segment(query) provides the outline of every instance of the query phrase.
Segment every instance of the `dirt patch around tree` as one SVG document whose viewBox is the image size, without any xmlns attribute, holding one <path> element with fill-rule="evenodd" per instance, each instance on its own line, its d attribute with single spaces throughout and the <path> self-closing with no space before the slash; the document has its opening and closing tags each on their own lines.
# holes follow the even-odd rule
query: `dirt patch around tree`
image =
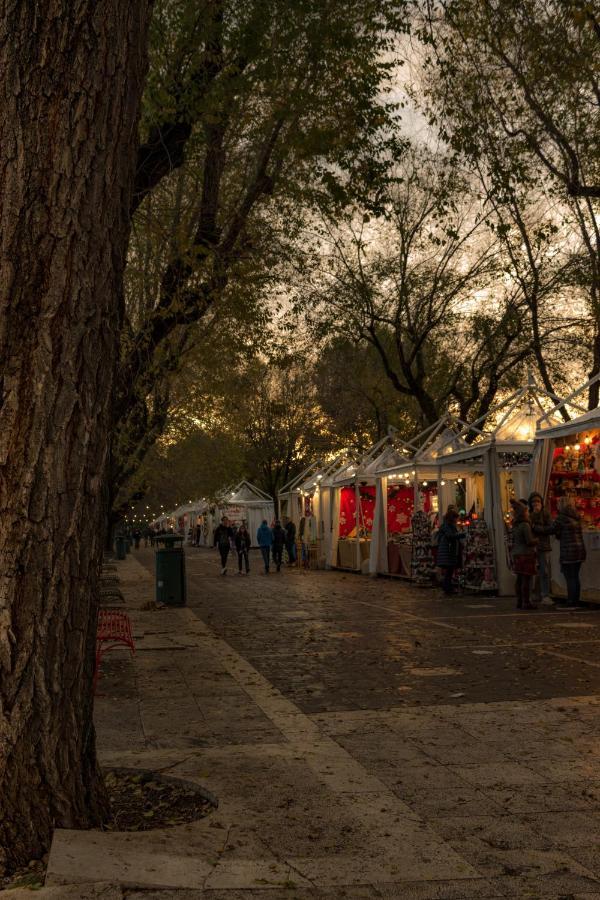
<svg viewBox="0 0 600 900">
<path fill-rule="evenodd" d="M 210 792 L 195 783 L 145 770 L 112 769 L 105 772 L 105 782 L 110 800 L 112 819 L 102 830 L 119 831 L 143 831 L 185 824 L 204 818 L 217 808 L 219 802 Z"/>
</svg>

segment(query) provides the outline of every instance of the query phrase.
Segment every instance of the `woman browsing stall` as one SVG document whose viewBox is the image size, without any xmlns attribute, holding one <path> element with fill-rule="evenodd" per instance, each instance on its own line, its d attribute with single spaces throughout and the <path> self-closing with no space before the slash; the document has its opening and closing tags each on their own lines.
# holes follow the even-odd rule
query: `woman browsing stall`
<svg viewBox="0 0 600 900">
<path fill-rule="evenodd" d="M 512 567 L 516 577 L 515 587 L 518 609 L 536 609 L 538 605 L 531 602 L 530 596 L 532 579 L 536 572 L 537 567 L 536 552 L 538 541 L 534 536 L 529 519 L 529 510 L 526 503 L 514 499 L 510 501 L 513 513 L 512 534 L 513 541 L 512 548 Z"/>
</svg>

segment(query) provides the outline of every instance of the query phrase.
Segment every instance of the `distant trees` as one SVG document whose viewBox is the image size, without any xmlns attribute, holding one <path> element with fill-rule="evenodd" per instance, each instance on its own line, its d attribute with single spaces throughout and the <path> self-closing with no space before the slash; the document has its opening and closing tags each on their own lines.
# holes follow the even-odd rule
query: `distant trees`
<svg viewBox="0 0 600 900">
<path fill-rule="evenodd" d="M 194 327 L 230 305 L 259 308 L 276 278 L 289 243 L 312 209 L 336 209 L 356 196 L 371 205 L 401 144 L 393 126 L 397 107 L 390 93 L 396 37 L 407 28 L 406 0 L 278 0 L 274 4 L 259 0 L 158 0 L 151 32 L 151 66 L 144 107 L 145 138 L 139 149 L 133 210 L 135 241 L 130 255 L 118 391 L 115 451 L 111 465 L 113 502 L 167 423 L 168 383 L 194 338 Z"/>
<path fill-rule="evenodd" d="M 509 195 L 548 192 L 563 204 L 558 218 L 568 218 L 578 247 L 579 265 L 573 268 L 574 287 L 586 291 L 587 323 L 584 343 L 589 352 L 589 377 L 600 372 L 600 232 L 597 213 L 600 196 L 600 79 L 598 61 L 600 50 L 600 23 L 595 5 L 584 0 L 444 0 L 440 3 L 424 0 L 417 3 L 422 18 L 416 27 L 428 50 L 420 94 L 422 104 L 426 101 L 431 123 L 462 160 L 483 170 L 497 199 Z M 590 389 L 589 404 L 597 407 L 600 397 L 598 384 Z"/>
<path fill-rule="evenodd" d="M 299 308 L 308 294 L 312 306 L 311 321 L 314 334 L 343 336 L 371 347 L 402 408 L 416 409 L 421 425 L 431 424 L 451 406 L 465 419 L 486 415 L 500 390 L 520 379 L 525 361 L 537 362 L 546 381 L 550 381 L 544 350 L 566 338 L 582 321 L 572 308 L 560 310 L 561 293 L 575 277 L 574 251 L 559 251 L 557 230 L 551 219 L 531 219 L 532 209 L 486 194 L 480 179 L 458 167 L 456 160 L 423 148 L 408 153 L 394 171 L 397 182 L 388 192 L 384 212 L 376 219 L 357 209 L 345 224 L 327 223 L 323 229 L 320 261 L 313 271 L 309 286 L 299 286 Z"/>
</svg>

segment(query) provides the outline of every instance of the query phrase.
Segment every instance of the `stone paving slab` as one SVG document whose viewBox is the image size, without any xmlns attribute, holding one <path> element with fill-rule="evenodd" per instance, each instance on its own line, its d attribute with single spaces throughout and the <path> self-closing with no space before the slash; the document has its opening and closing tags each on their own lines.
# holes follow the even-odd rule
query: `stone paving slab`
<svg viewBox="0 0 600 900">
<path fill-rule="evenodd" d="M 220 796 L 220 808 L 208 820 L 180 829 L 131 834 L 56 832 L 47 883 L 82 881 L 81 891 L 108 873 L 135 899 L 248 900 L 371 898 L 568 897 L 600 895 L 597 830 L 600 813 L 600 673 L 593 660 L 600 615 L 516 615 L 510 601 L 460 597 L 450 603 L 406 585 L 332 573 L 287 571 L 278 578 L 221 579 L 212 553 L 196 551 L 188 555 L 189 607 L 182 609 L 142 610 L 153 594 L 152 554 L 145 550 L 118 565 L 139 648 L 134 660 L 115 654 L 106 656 L 96 710 L 101 764 L 150 768 L 196 781 Z"/>
</svg>

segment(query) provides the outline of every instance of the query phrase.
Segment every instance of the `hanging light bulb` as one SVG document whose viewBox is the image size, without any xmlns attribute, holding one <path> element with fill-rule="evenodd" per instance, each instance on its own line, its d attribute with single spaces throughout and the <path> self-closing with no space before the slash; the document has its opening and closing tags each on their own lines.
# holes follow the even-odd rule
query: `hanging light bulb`
<svg viewBox="0 0 600 900">
<path fill-rule="evenodd" d="M 445 486 L 446 483 L 445 480 L 441 480 L 440 484 L 442 485 L 440 486 Z"/>
</svg>

